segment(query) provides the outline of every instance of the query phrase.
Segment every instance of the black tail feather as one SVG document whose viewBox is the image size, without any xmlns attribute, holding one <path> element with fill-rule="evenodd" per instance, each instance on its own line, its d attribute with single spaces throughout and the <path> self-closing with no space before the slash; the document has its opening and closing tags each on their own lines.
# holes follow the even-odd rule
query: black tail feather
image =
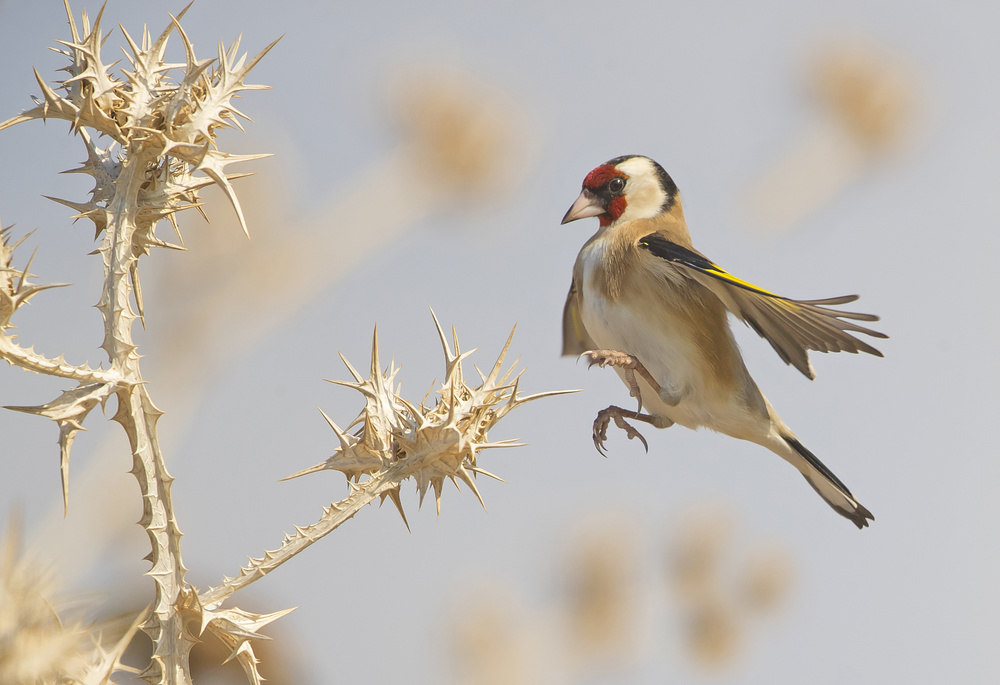
<svg viewBox="0 0 1000 685">
<path fill-rule="evenodd" d="M 874 515 L 856 500 L 844 483 L 810 451 L 793 436 L 783 435 L 784 440 L 814 469 L 822 476 L 840 490 L 853 505 L 849 508 L 832 501 L 823 494 L 813 481 L 806 475 L 806 479 L 813 488 L 833 509 L 856 525 L 860 529 L 868 526 L 870 521 L 874 521 Z"/>
</svg>

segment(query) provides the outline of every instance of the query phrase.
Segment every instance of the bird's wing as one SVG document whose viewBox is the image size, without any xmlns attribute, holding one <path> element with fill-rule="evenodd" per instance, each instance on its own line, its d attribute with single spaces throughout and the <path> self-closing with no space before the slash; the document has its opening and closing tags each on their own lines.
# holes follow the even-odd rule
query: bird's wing
<svg viewBox="0 0 1000 685">
<path fill-rule="evenodd" d="M 578 355 L 597 348 L 597 346 L 585 329 L 582 319 L 580 297 L 575 277 L 570 288 L 564 308 L 563 317 L 563 347 L 562 356 Z"/>
<path fill-rule="evenodd" d="M 851 334 L 855 332 L 878 338 L 888 338 L 884 334 L 859 325 L 852 321 L 877 322 L 878 316 L 830 309 L 830 305 L 841 305 L 858 300 L 857 294 L 817 300 L 792 300 L 767 291 L 732 275 L 697 252 L 672 242 L 661 235 L 654 233 L 639 239 L 639 246 L 707 288 L 721 300 L 728 310 L 768 341 L 781 358 L 811 379 L 816 377 L 807 356 L 808 351 L 866 353 L 882 357 L 881 352 Z"/>
</svg>

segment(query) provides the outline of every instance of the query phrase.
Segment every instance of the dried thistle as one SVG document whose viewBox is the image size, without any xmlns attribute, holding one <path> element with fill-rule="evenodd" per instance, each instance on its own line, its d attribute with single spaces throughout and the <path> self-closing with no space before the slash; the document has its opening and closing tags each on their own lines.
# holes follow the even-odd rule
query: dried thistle
<svg viewBox="0 0 1000 685">
<path fill-rule="evenodd" d="M 749 210 L 758 223 L 774 232 L 784 230 L 830 200 L 850 182 L 904 148 L 912 139 L 911 132 L 920 107 L 912 73 L 906 64 L 880 47 L 851 43 L 832 46 L 815 58 L 808 74 L 808 86 L 818 105 L 818 116 L 784 156 L 754 184 L 749 196 Z"/>
<path fill-rule="evenodd" d="M 520 446 L 516 440 L 489 442 L 488 431 L 514 408 L 540 398 L 562 394 L 569 391 L 554 391 L 522 397 L 518 395 L 520 373 L 512 379 L 513 365 L 500 375 L 514 333 L 513 329 L 488 376 L 480 373 L 480 385 L 473 387 L 466 383 L 461 362 L 474 351 L 461 353 L 456 332 L 452 330 L 455 352 L 451 349 L 436 317 L 432 313 L 445 356 L 445 377 L 432 407 L 426 407 L 427 398 L 418 406 L 401 397 L 394 380 L 399 369 L 393 364 L 383 372 L 378 349 L 377 330 L 373 339 L 370 371 L 367 380 L 342 356 L 354 381 L 329 381 L 356 390 L 366 398 L 366 407 L 346 430 L 359 426 L 357 433 L 351 436 L 323 414 L 340 441 L 339 449 L 326 461 L 287 477 L 293 478 L 323 470 L 338 470 L 356 484 L 365 475 L 371 480 L 389 475 L 377 494 L 392 499 L 405 520 L 399 497 L 399 484 L 410 477 L 415 480 L 421 503 L 429 488 L 433 488 L 438 514 L 445 479 L 464 482 L 486 508 L 473 478 L 478 474 L 503 480 L 477 466 L 478 453 L 485 449 Z"/>
<path fill-rule="evenodd" d="M 748 611 L 756 613 L 764 613 L 775 610 L 786 600 L 792 585 L 794 572 L 792 562 L 786 550 L 776 546 L 762 547 L 756 549 L 745 563 L 745 576 L 743 582 L 742 595 L 743 603 Z"/>
<path fill-rule="evenodd" d="M 531 155 L 530 134 L 520 123 L 521 114 L 504 93 L 484 83 L 483 79 L 452 68 L 410 65 L 392 79 L 387 99 L 392 114 L 404 137 L 403 152 L 411 184 L 419 184 L 419 195 L 451 200 L 451 204 L 494 198 L 509 190 L 529 164 Z"/>
<path fill-rule="evenodd" d="M 105 279 L 97 306 L 105 321 L 104 348 L 111 366 L 105 371 L 44 358 L 17 345 L 7 331 L 11 315 L 33 293 L 27 285 L 27 266 L 13 286 L 7 241 L 4 237 L 0 356 L 13 365 L 73 381 L 77 384 L 46 405 L 11 408 L 53 419 L 59 426 L 64 499 L 69 496 L 66 476 L 71 445 L 91 409 L 114 395 L 117 401 L 116 419 L 128 434 L 143 502 L 142 524 L 151 540 L 150 562 L 157 595 L 144 628 L 154 643 L 153 657 L 142 677 L 151 682 L 189 682 L 188 656 L 197 637 L 189 631 L 182 595 L 187 587 L 180 551 L 180 534 L 169 491 L 172 480 L 165 467 L 155 431 L 160 412 L 153 404 L 141 374 L 131 325 L 144 315 L 138 261 L 154 247 L 178 247 L 155 235 L 159 220 L 168 219 L 176 229 L 175 212 L 200 206 L 199 190 L 214 183 L 226 193 L 246 231 L 243 214 L 226 170 L 230 164 L 259 158 L 263 155 L 233 155 L 217 149 L 218 132 L 239 125 L 238 117 L 246 118 L 231 102 L 242 91 L 263 88 L 245 83 L 246 76 L 274 43 L 250 60 L 240 55 L 238 38 L 228 49 L 220 45 L 216 59 L 197 59 L 191 42 L 175 17 L 155 40 L 145 29 L 139 44 L 121 27 L 126 44 L 126 68 L 116 73 L 100 56 L 105 37 L 101 28 L 103 8 L 92 24 L 83 12 L 80 30 L 67 2 L 66 7 L 71 36 L 59 51 L 68 58 L 67 76 L 53 89 L 35 72 L 42 95 L 35 107 L 0 124 L 0 130 L 31 120 L 65 119 L 85 144 L 88 159 L 72 172 L 90 175 L 95 181 L 88 201 L 58 200 L 94 223 Z M 167 64 L 164 59 L 168 38 L 176 30 L 185 49 L 185 64 Z M 102 136 L 109 142 L 103 148 L 95 141 Z"/>
<path fill-rule="evenodd" d="M 624 527 L 617 530 L 610 528 L 599 531 L 591 530 L 585 539 L 578 541 L 573 553 L 573 560 L 566 568 L 566 577 L 563 581 L 568 591 L 566 611 L 569 622 L 567 626 L 573 649 L 572 657 L 579 671 L 586 672 L 601 664 L 626 664 L 635 658 L 639 651 L 640 633 L 638 629 L 641 603 L 640 572 L 635 541 Z"/>
<path fill-rule="evenodd" d="M 55 683 L 66 685 L 96 685 L 109 682 L 113 671 L 131 671 L 120 663 L 121 657 L 146 614 L 144 610 L 124 631 L 110 631 L 120 633 L 111 647 L 105 647 L 106 637 L 103 632 L 87 625 L 79 616 L 60 615 L 55 603 L 56 585 L 50 570 L 24 554 L 20 547 L 19 521 L 16 516 L 11 521 L 0 555 L 0 683 L 36 684 Z"/>
<path fill-rule="evenodd" d="M 67 469 L 72 440 L 90 409 L 114 394 L 119 397 L 119 420 L 134 425 L 136 418 L 121 410 L 134 398 L 148 419 L 157 414 L 143 388 L 130 328 L 136 317 L 144 315 L 137 260 L 155 247 L 180 247 L 161 240 L 154 232 L 160 219 L 168 218 L 177 229 L 174 213 L 200 205 L 198 190 L 214 183 L 224 189 L 246 231 L 242 211 L 225 169 L 229 164 L 258 158 L 265 155 L 232 155 L 216 149 L 216 138 L 221 129 L 240 125 L 236 117 L 243 116 L 230 102 L 240 91 L 264 88 L 244 83 L 245 76 L 274 43 L 248 62 L 239 55 L 239 39 L 226 50 L 220 45 L 217 59 L 197 60 L 191 43 L 175 17 L 155 41 L 144 29 L 140 48 L 122 26 L 121 30 L 131 51 L 124 52 L 130 67 L 117 74 L 101 58 L 103 7 L 92 27 L 85 11 L 82 16 L 82 33 L 67 2 L 66 7 L 72 41 L 59 41 L 70 64 L 62 70 L 69 74 L 54 90 L 35 72 L 43 96 L 35 107 L 0 124 L 0 130 L 32 119 L 64 119 L 85 143 L 88 159 L 70 172 L 90 175 L 95 183 L 88 203 L 57 199 L 94 223 L 105 268 L 105 282 L 98 307 L 105 319 L 104 347 L 113 368 L 107 373 L 46 359 L 16 346 L 6 332 L 13 312 L 38 291 L 56 286 L 28 286 L 28 265 L 21 271 L 15 288 L 10 255 L 20 242 L 10 245 L 5 231 L 0 258 L 0 357 L 20 367 L 77 381 L 79 385 L 44 406 L 11 408 L 52 418 L 60 425 L 64 500 L 68 499 Z M 174 66 L 163 61 L 169 35 L 176 29 L 184 43 L 186 64 Z M 106 148 L 98 147 L 92 131 L 112 140 Z"/>
<path fill-rule="evenodd" d="M 690 655 L 701 668 L 708 670 L 716 670 L 732 664 L 736 659 L 745 637 L 740 615 L 735 609 L 720 596 L 709 594 L 687 611 L 685 617 L 685 631 Z"/>
<path fill-rule="evenodd" d="M 0 130 L 34 119 L 65 119 L 84 144 L 88 158 L 72 172 L 90 175 L 95 182 L 88 201 L 57 200 L 93 223 L 105 276 L 97 307 L 105 321 L 102 348 L 109 358 L 108 370 L 49 359 L 18 345 L 10 332 L 12 315 L 37 292 L 55 286 L 30 284 L 29 265 L 15 269 L 9 231 L 0 234 L 0 357 L 13 365 L 72 381 L 73 386 L 45 405 L 7 407 L 49 418 L 59 426 L 64 505 L 68 502 L 68 466 L 72 442 L 92 409 L 113 396 L 118 404 L 114 416 L 128 436 L 144 509 L 140 522 L 148 534 L 155 596 L 151 605 L 110 651 L 97 639 L 82 667 L 82 683 L 109 683 L 120 666 L 119 657 L 139 624 L 152 640 L 152 658 L 139 677 L 150 683 L 190 683 L 190 650 L 203 634 L 213 634 L 241 664 L 250 683 L 261 682 L 252 643 L 265 637 L 259 630 L 291 610 L 259 614 L 220 605 L 237 590 L 262 577 L 352 517 L 366 503 L 389 496 L 403 514 L 398 487 L 412 477 L 422 498 L 433 488 L 439 511 L 444 479 L 465 483 L 482 503 L 475 481 L 477 474 L 492 476 L 477 465 L 480 450 L 517 445 L 515 441 L 490 442 L 487 432 L 513 408 L 553 393 L 518 396 L 519 377 L 502 368 L 510 338 L 492 370 L 475 385 L 466 384 L 456 337 L 454 355 L 438 325 L 446 358 L 446 378 L 433 405 L 408 403 L 394 386 L 395 367 L 381 372 L 376 340 L 370 378 L 364 379 L 348 364 L 355 381 L 344 383 L 365 395 L 366 405 L 351 436 L 327 418 L 341 445 L 329 460 L 297 475 L 328 469 L 342 470 L 350 484 L 349 497 L 326 508 L 320 521 L 287 536 L 280 549 L 253 560 L 238 576 L 202 593 L 187 583 L 180 550 L 181 534 L 174 512 L 170 477 L 157 438 L 158 411 L 143 379 L 131 327 L 145 316 L 139 276 L 140 259 L 157 247 L 184 249 L 175 213 L 201 205 L 199 190 L 215 184 L 226 194 L 245 233 L 247 223 L 231 182 L 243 174 L 227 174 L 227 166 L 266 155 L 234 155 L 218 149 L 218 133 L 247 119 L 231 102 L 243 91 L 264 88 L 245 83 L 246 76 L 274 43 L 251 59 L 239 54 L 239 39 L 212 59 L 199 59 L 179 22 L 183 10 L 156 39 L 145 30 L 138 44 L 122 27 L 127 65 L 118 72 L 101 58 L 103 8 L 92 24 L 83 12 L 80 29 L 67 3 L 71 39 L 58 51 L 68 57 L 67 75 L 53 89 L 35 73 L 43 95 L 32 108 L 0 125 Z M 167 40 L 176 31 L 186 52 L 183 65 L 164 62 Z M 172 223 L 179 244 L 164 241 L 155 231 L 163 218 Z"/>
<path fill-rule="evenodd" d="M 16 342 L 17 336 L 9 332 L 12 327 L 11 319 L 15 312 L 37 293 L 51 288 L 63 287 L 67 284 L 33 284 L 28 281 L 30 267 L 34 252 L 22 270 L 13 267 L 15 251 L 31 233 L 11 244 L 10 227 L 0 229 L 0 359 L 24 369 L 75 381 L 79 384 L 50 402 L 39 406 L 5 406 L 6 409 L 39 415 L 55 420 L 59 428 L 60 462 L 64 508 L 68 508 L 68 473 L 70 452 L 75 434 L 83 429 L 82 422 L 93 407 L 104 403 L 117 386 L 118 375 L 84 365 L 70 365 L 63 356 L 54 359 L 45 358 L 32 348 L 25 349 Z"/>
<path fill-rule="evenodd" d="M 339 441 L 339 447 L 329 459 L 289 476 L 285 480 L 330 469 L 345 474 L 351 491 L 345 499 L 325 507 L 320 521 L 305 527 L 295 527 L 295 533 L 286 535 L 280 548 L 251 561 L 235 578 L 226 578 L 222 584 L 199 595 L 200 604 L 213 610 L 237 590 L 261 578 L 353 517 L 361 508 L 377 499 L 391 499 L 408 528 L 399 488 L 409 478 L 415 482 L 421 503 L 429 489 L 433 489 L 438 514 L 445 479 L 464 483 L 485 507 L 474 478 L 479 474 L 503 480 L 478 466 L 479 453 L 485 449 L 521 446 L 517 440 L 489 441 L 488 431 L 513 409 L 538 399 L 574 391 L 553 391 L 524 396 L 518 395 L 520 374 L 512 377 L 513 365 L 504 372 L 503 364 L 513 336 L 513 331 L 488 375 L 477 371 L 481 382 L 475 386 L 467 384 L 462 363 L 474 350 L 461 354 L 457 337 L 453 330 L 454 353 L 435 315 L 434 319 L 445 355 L 445 374 L 435 402 L 428 408 L 426 396 L 419 406 L 401 397 L 395 379 L 399 369 L 393 364 L 382 370 L 376 330 L 373 340 L 369 378 L 365 378 L 342 356 L 354 381 L 331 381 L 356 390 L 365 398 L 365 407 L 345 431 L 320 410 Z"/>
<path fill-rule="evenodd" d="M 787 594 L 791 581 L 791 566 L 786 553 L 777 546 L 754 546 L 734 570 L 732 563 L 735 527 L 732 518 L 724 512 L 711 510 L 694 514 L 682 527 L 670 548 L 667 567 L 668 579 L 679 604 L 689 654 L 700 667 L 707 670 L 717 670 L 733 664 L 738 657 L 753 619 L 778 607 Z"/>
<path fill-rule="evenodd" d="M 74 677 L 81 672 L 84 666 L 80 653 L 85 634 L 83 627 L 74 622 L 63 623 L 51 604 L 54 591 L 52 576 L 21 555 L 17 524 L 12 523 L 4 546 L 0 553 L 0 683 L 29 683 L 54 682 L 59 678 Z"/>
<path fill-rule="evenodd" d="M 893 60 L 872 47 L 852 44 L 833 49 L 819 56 L 812 68 L 812 87 L 819 101 L 839 124 L 850 131 L 855 140 L 874 155 L 882 153 L 899 143 L 913 114 L 915 104 L 913 89 L 905 69 Z"/>
<path fill-rule="evenodd" d="M 533 651 L 544 651 L 549 645 L 539 645 L 523 630 L 524 617 L 515 600 L 494 588 L 480 588 L 474 593 L 468 593 L 454 611 L 450 619 L 449 637 L 458 681 L 466 685 L 525 685 L 543 681 L 534 675 Z M 544 658 L 551 660 L 551 653 Z"/>
</svg>

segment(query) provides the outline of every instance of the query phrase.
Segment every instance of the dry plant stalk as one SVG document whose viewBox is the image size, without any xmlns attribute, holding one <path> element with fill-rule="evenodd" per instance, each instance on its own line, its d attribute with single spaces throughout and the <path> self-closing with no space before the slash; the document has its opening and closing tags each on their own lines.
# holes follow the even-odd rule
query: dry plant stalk
<svg viewBox="0 0 1000 685">
<path fill-rule="evenodd" d="M 21 269 L 13 267 L 16 243 L 5 228 L 0 237 L 0 357 L 12 365 L 71 381 L 74 385 L 46 405 L 6 407 L 52 419 L 59 427 L 64 507 L 68 507 L 68 464 L 73 441 L 91 410 L 114 396 L 118 404 L 114 417 L 128 435 L 143 506 L 141 522 L 149 538 L 154 601 L 137 619 L 153 643 L 152 661 L 139 676 L 149 683 L 191 683 L 190 650 L 207 630 L 230 648 L 252 684 L 261 682 L 251 640 L 264 638 L 259 629 L 291 610 L 262 615 L 220 606 L 234 592 L 260 578 L 339 526 L 376 497 L 389 497 L 403 513 L 398 489 L 403 480 L 414 478 L 421 497 L 432 487 L 439 507 L 444 478 L 462 481 L 480 498 L 473 476 L 484 472 L 476 463 L 480 449 L 515 445 L 514 441 L 488 442 L 487 431 L 512 408 L 551 393 L 519 397 L 517 377 L 501 370 L 510 339 L 492 370 L 474 388 L 465 382 L 457 339 L 453 354 L 439 325 L 446 360 L 446 377 L 432 407 L 407 403 L 393 386 L 397 368 L 381 372 L 376 340 L 369 379 L 364 379 L 348 364 L 355 382 L 343 383 L 365 395 L 367 405 L 355 422 L 360 430 L 351 436 L 327 418 L 341 445 L 328 461 L 295 475 L 328 469 L 344 471 L 351 486 L 348 498 L 326 507 L 320 520 L 289 535 L 277 551 L 268 553 L 217 587 L 201 593 L 186 582 L 180 547 L 181 537 L 170 492 L 172 482 L 157 440 L 158 411 L 142 378 L 131 326 L 145 315 L 139 277 L 139 259 L 157 247 L 184 249 L 174 214 L 200 205 L 199 190 L 213 184 L 225 191 L 246 233 L 246 221 L 231 182 L 243 174 L 227 174 L 227 166 L 267 155 L 232 155 L 217 148 L 217 134 L 247 118 L 231 104 L 241 91 L 266 88 L 245 83 L 248 73 L 276 43 L 272 43 L 251 59 L 239 54 L 239 38 L 227 48 L 220 44 L 216 59 L 199 59 L 179 22 L 187 7 L 155 38 L 145 30 L 138 44 L 121 26 L 128 65 L 117 74 L 101 58 L 103 8 L 92 24 L 84 11 L 80 29 L 67 2 L 71 38 L 60 52 L 69 58 L 68 75 L 54 90 L 35 72 L 43 96 L 34 107 L 0 125 L 0 130 L 31 120 L 63 119 L 85 144 L 88 159 L 72 172 L 90 175 L 95 183 L 89 201 L 56 200 L 94 223 L 104 270 L 102 292 L 97 307 L 103 316 L 109 369 L 70 364 L 63 357 L 49 359 L 17 343 L 9 320 L 35 294 L 61 284 L 31 284 L 30 261 Z M 124 639 L 109 653 L 97 646 L 86 662 L 101 666 L 81 676 L 65 673 L 63 682 L 110 683 L 128 639 Z M 185 63 L 169 64 L 164 59 L 168 39 L 175 31 L 184 45 Z M 165 241 L 154 232 L 162 219 L 170 221 L 181 245 Z"/>
</svg>

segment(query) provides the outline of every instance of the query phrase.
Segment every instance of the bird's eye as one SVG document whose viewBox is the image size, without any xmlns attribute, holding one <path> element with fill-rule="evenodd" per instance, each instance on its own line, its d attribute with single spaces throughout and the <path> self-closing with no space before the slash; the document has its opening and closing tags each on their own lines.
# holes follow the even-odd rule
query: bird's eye
<svg viewBox="0 0 1000 685">
<path fill-rule="evenodd" d="M 619 177 L 615 177 L 608 184 L 609 190 L 613 193 L 618 193 L 622 192 L 625 186 L 625 180 Z"/>
</svg>

